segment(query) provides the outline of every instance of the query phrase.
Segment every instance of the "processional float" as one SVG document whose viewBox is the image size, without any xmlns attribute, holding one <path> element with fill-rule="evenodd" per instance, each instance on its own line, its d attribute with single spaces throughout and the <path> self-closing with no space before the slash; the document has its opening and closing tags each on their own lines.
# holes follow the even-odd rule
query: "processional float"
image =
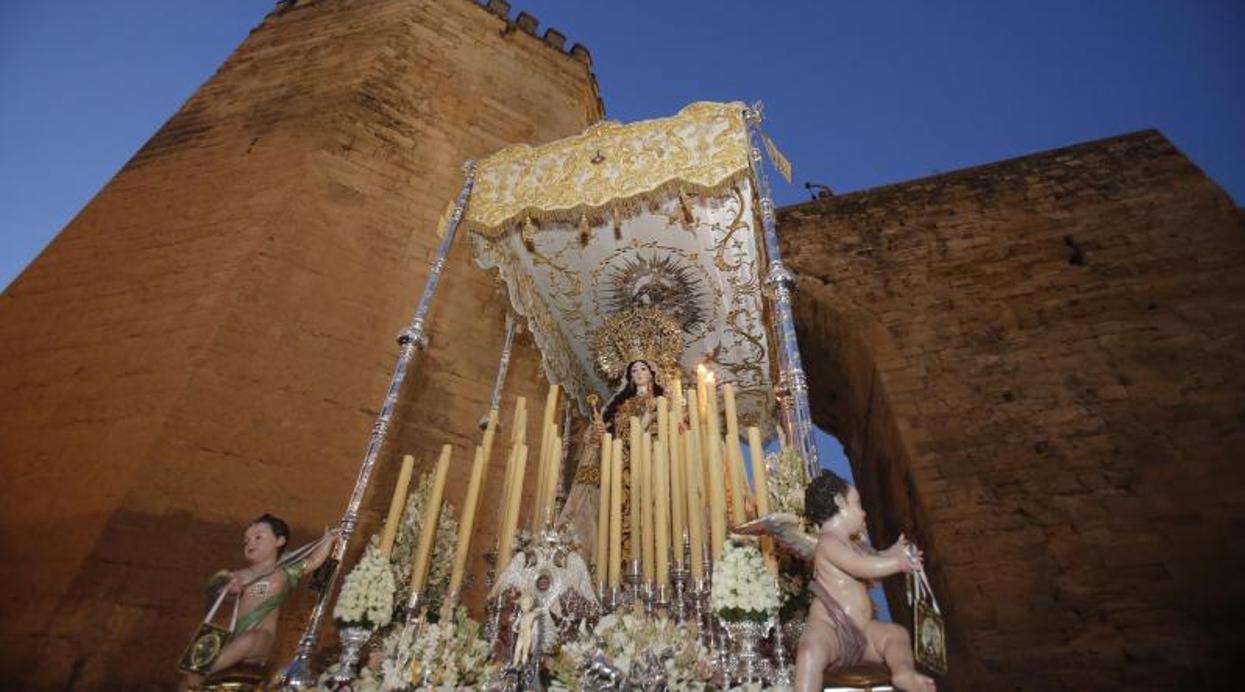
<svg viewBox="0 0 1245 692">
<path fill-rule="evenodd" d="M 411 360 L 426 343 L 426 321 L 451 245 L 464 234 L 478 266 L 501 277 L 510 305 L 503 351 L 461 515 L 452 575 L 438 598 L 430 599 L 429 576 L 450 452 L 409 499 L 401 479 L 384 531 L 349 577 L 341 600 L 361 604 L 382 590 L 381 609 L 399 600 L 398 617 L 371 617 L 363 635 L 340 627 L 347 655 L 329 678 L 341 684 L 371 674 L 380 689 L 464 681 L 440 669 L 432 651 L 457 637 L 477 637 L 479 642 L 460 642 L 453 657 L 487 660 L 471 684 L 511 689 L 539 686 L 542 675 L 585 687 L 780 682 L 786 678 L 790 655 L 778 624 L 778 558 L 768 540 L 745 552 L 728 538 L 728 528 L 772 511 L 795 511 L 805 484 L 819 470 L 806 388 L 791 310 L 791 276 L 782 262 L 761 148 L 786 165 L 760 129 L 761 105 L 700 102 L 671 117 L 630 124 L 598 123 L 579 135 L 541 146 L 512 145 L 481 161 L 466 163 L 464 187 L 442 217 L 440 245 L 411 323 L 399 336 L 400 353 L 343 519 L 331 569 L 282 684 L 299 690 L 323 684 L 311 671 L 311 658 L 359 512 Z M 456 606 L 484 468 L 494 446 L 508 450 L 503 509 L 490 519 L 501 527 L 485 622 L 465 629 Z M 550 386 L 538 441 L 525 439 L 526 401 L 505 414 L 498 410 L 513 336 L 521 324 L 537 345 Z M 381 643 L 381 670 L 354 672 L 359 645 L 370 638 Z M 394 571 L 397 580 L 373 580 L 368 594 L 355 593 L 368 560 Z M 744 581 L 767 578 L 764 604 L 733 603 L 731 594 L 756 587 Z M 524 481 L 535 482 L 535 506 L 519 517 Z M 764 456 L 761 447 L 777 435 L 781 450 Z M 623 657 L 608 641 L 636 644 Z M 512 421 L 508 445 L 497 434 L 506 420 Z M 394 544 L 408 542 L 399 570 Z M 427 623 L 425 614 L 438 604 L 439 623 Z M 378 636 L 377 618 L 391 624 Z"/>
</svg>

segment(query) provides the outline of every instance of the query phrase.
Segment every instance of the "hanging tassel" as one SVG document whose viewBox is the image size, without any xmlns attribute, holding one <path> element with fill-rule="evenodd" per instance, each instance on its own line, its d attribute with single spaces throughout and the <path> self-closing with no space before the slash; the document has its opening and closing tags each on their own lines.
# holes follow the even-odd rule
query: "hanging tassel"
<svg viewBox="0 0 1245 692">
<path fill-rule="evenodd" d="M 585 213 L 581 213 L 577 228 L 579 232 L 581 245 L 586 245 L 589 243 L 591 236 L 591 231 Z"/>
<path fill-rule="evenodd" d="M 530 216 L 526 217 L 521 229 L 521 238 L 523 242 L 530 250 L 533 246 L 537 228 Z"/>
<path fill-rule="evenodd" d="M 695 221 L 686 192 L 679 189 L 678 198 L 682 209 L 683 219 L 684 227 L 690 230 L 693 226 Z"/>
<path fill-rule="evenodd" d="M 613 229 L 615 240 L 621 240 L 622 236 L 622 225 L 621 212 L 616 208 L 614 208 L 612 213 L 613 221 Z"/>
</svg>

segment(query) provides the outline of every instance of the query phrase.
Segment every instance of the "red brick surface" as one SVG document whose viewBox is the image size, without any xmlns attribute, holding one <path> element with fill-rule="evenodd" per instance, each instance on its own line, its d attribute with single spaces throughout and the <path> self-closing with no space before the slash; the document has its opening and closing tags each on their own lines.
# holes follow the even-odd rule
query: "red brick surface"
<svg viewBox="0 0 1245 692">
<path fill-rule="evenodd" d="M 201 615 L 204 580 L 219 567 L 241 565 L 240 531 L 251 518 L 270 510 L 290 519 L 297 544 L 316 536 L 342 512 L 396 356 L 395 336 L 411 315 L 437 244 L 435 222 L 461 185 L 460 163 L 514 142 L 543 142 L 576 133 L 602 115 L 587 58 L 568 55 L 468 1 L 309 2 L 271 15 L 0 297 L 0 452 L 6 480 L 0 488 L 0 612 L 0 686 L 7 688 L 168 689 L 176 659 Z M 442 442 L 457 446 L 448 497 L 459 503 L 501 342 L 505 310 L 491 278 L 470 266 L 466 242 L 456 245 L 431 318 L 431 348 L 411 369 L 399 424 L 377 471 L 359 531 L 366 538 L 386 508 L 400 452 L 415 453 L 424 469 Z M 508 393 L 543 401 L 534 350 L 521 340 Z M 491 545 L 503 455 L 498 453 L 476 536 L 477 551 Z M 287 658 L 311 597 L 304 589 L 286 610 L 276 660 Z"/>
<path fill-rule="evenodd" d="M 925 545 L 952 639 L 952 675 L 944 682 L 958 690 L 1200 689 L 1206 683 L 1222 684 L 1243 642 L 1245 544 L 1237 535 L 1245 510 L 1245 230 L 1240 209 L 1162 136 L 1150 131 L 782 209 L 778 220 L 786 259 L 798 274 L 797 317 L 817 422 L 844 441 L 869 511 L 874 539 L 890 542 L 903 529 Z M 908 622 L 899 580 L 887 590 L 898 621 Z"/>
</svg>

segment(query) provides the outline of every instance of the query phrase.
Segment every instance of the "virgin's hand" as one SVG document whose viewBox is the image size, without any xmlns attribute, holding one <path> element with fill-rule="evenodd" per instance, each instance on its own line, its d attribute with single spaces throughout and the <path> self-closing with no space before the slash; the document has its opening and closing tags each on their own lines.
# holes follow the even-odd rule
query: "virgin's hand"
<svg viewBox="0 0 1245 692">
<path fill-rule="evenodd" d="M 593 422 L 591 429 L 591 436 L 594 441 L 599 441 L 604 435 L 607 429 L 605 423 L 601 419 Z"/>
</svg>

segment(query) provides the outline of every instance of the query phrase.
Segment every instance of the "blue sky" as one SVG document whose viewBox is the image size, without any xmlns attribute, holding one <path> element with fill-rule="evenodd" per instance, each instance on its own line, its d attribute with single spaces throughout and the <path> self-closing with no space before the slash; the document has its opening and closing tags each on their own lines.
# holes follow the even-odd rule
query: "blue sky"
<svg viewBox="0 0 1245 692">
<path fill-rule="evenodd" d="M 625 121 L 665 115 L 694 100 L 761 99 L 767 104 L 767 128 L 795 165 L 797 186 L 775 190 L 780 202 L 804 199 L 801 183 L 812 179 L 843 193 L 1144 128 L 1159 128 L 1240 203 L 1245 192 L 1245 3 L 1223 0 L 969 1 L 818 2 L 570 2 L 566 0 L 513 0 L 514 13 L 523 8 L 591 50 L 610 117 Z M 0 5 L 0 287 L 9 282 L 204 80 L 275 4 L 270 0 L 215 0 L 208 2 L 47 0 Z"/>
</svg>

